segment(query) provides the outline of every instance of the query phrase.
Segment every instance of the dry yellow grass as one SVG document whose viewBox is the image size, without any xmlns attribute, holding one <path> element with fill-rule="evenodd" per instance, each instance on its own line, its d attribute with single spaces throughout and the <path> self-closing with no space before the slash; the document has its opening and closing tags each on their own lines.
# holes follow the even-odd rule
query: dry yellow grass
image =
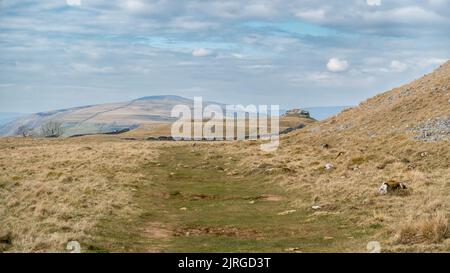
<svg viewBox="0 0 450 273">
<path fill-rule="evenodd" d="M 428 243 L 440 243 L 447 238 L 448 234 L 448 220 L 445 214 L 441 212 L 433 214 L 427 217 L 423 217 L 418 219 L 410 219 L 404 223 L 400 223 L 396 229 L 396 233 L 395 242 L 401 244 Z"/>
<path fill-rule="evenodd" d="M 172 123 L 155 123 L 153 124 L 146 124 L 142 125 L 138 128 L 130 131 L 121 135 L 122 138 L 129 138 L 144 139 L 148 137 L 169 136 L 171 135 L 171 131 Z M 288 128 L 294 128 L 302 124 L 306 126 L 310 126 L 316 122 L 314 119 L 307 118 L 296 116 L 281 116 L 279 122 L 279 130 L 280 132 Z M 249 132 L 249 123 L 248 118 L 245 122 L 245 133 L 248 134 Z M 267 130 L 271 131 L 270 123 L 269 121 Z M 236 121 L 235 131 L 236 132 L 238 123 Z M 223 135 L 226 136 L 224 127 Z M 192 125 L 192 127 L 192 133 L 194 130 Z M 233 120 L 229 122 L 234 122 Z"/>
<path fill-rule="evenodd" d="M 139 209 L 130 203 L 133 185 L 144 178 L 137 169 L 142 163 L 155 160 L 158 156 L 154 144 L 144 143 L 120 142 L 114 138 L 103 137 L 57 140 L 39 140 L 16 138 L 0 139 L 0 230 L 11 232 L 15 242 L 8 251 L 31 252 L 49 251 L 54 252 L 64 251 L 67 241 L 86 239 L 100 218 L 107 216 L 114 217 L 121 214 L 133 214 Z"/>
<path fill-rule="evenodd" d="M 353 224 L 342 229 L 352 231 L 377 230 L 369 239 L 381 241 L 383 251 L 413 251 L 417 252 L 436 251 L 450 251 L 448 220 L 450 216 L 450 154 L 449 141 L 424 142 L 415 140 L 411 128 L 430 119 L 450 116 L 450 61 L 435 72 L 410 84 L 380 95 L 354 108 L 326 121 L 310 125 L 305 129 L 282 137 L 280 149 L 273 153 L 264 153 L 259 148 L 259 142 L 219 142 L 197 144 L 196 152 L 204 154 L 207 160 L 214 160 L 214 156 L 241 158 L 233 169 L 227 170 L 226 175 L 251 177 L 258 173 L 270 175 L 271 181 L 289 194 L 302 193 L 302 199 L 293 200 L 289 209 L 310 210 L 313 205 L 321 207 L 304 221 L 318 221 L 325 215 L 340 216 Z M 141 210 L 133 201 L 132 194 L 134 185 L 148 178 L 140 172 L 140 165 L 157 160 L 158 150 L 166 145 L 192 145 L 192 143 L 167 143 L 135 141 L 120 141 L 120 136 L 54 140 L 39 140 L 11 138 L 0 139 L 0 231 L 12 231 L 15 242 L 8 251 L 62 251 L 68 240 L 89 239 L 98 220 L 105 216 L 132 216 Z M 409 188 L 407 194 L 390 194 L 381 196 L 376 192 L 381 183 L 392 179 L 404 182 Z M 362 249 L 349 243 L 348 252 Z M 325 164 L 332 164 L 333 168 L 326 170 Z"/>
<path fill-rule="evenodd" d="M 237 143 L 233 152 L 227 147 L 229 153 L 246 153 L 246 162 L 242 162 L 242 168 L 247 169 L 249 173 L 261 171 L 259 165 L 269 166 L 270 172 L 279 172 L 278 183 L 289 191 L 308 191 L 314 200 L 297 200 L 296 205 L 307 208 L 313 204 L 320 204 L 325 213 L 345 214 L 354 219 L 355 224 L 363 227 L 380 226 L 378 235 L 374 238 L 383 242 L 385 251 L 450 251 L 450 243 L 447 233 L 442 231 L 447 226 L 450 213 L 450 154 L 449 141 L 424 142 L 413 139 L 414 134 L 410 129 L 434 117 L 450 117 L 450 61 L 436 71 L 412 83 L 382 94 L 363 103 L 359 107 L 345 111 L 337 116 L 289 136 L 282 138 L 282 144 L 275 154 L 266 154 L 259 151 L 258 146 L 240 147 Z M 406 195 L 396 195 L 378 196 L 377 190 L 381 183 L 391 179 L 404 182 L 410 187 Z M 392 240 L 401 232 L 408 234 L 418 235 L 423 239 L 412 242 L 402 240 Z M 402 226 L 409 219 L 420 219 L 412 225 Z M 323 167 L 329 163 L 334 167 L 328 171 Z M 409 243 L 397 249 L 397 244 Z M 328 144 L 329 148 L 321 148 L 322 144 Z"/>
</svg>

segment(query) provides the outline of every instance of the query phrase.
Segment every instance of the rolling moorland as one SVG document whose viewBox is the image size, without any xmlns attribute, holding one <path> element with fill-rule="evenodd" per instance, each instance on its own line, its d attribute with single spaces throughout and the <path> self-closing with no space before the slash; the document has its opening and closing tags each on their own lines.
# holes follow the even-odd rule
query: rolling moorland
<svg viewBox="0 0 450 273">
<path fill-rule="evenodd" d="M 205 251 L 220 252 L 365 252 L 369 241 L 380 241 L 382 252 L 450 252 L 450 233 L 448 229 L 450 213 L 450 61 L 435 71 L 413 82 L 379 95 L 324 121 L 310 123 L 304 128 L 282 136 L 280 148 L 272 154 L 259 150 L 260 141 L 202 142 L 180 142 L 146 141 L 137 137 L 132 141 L 123 139 L 122 135 L 103 135 L 50 139 L 7 137 L 0 139 L 0 252 L 66 252 L 67 241 L 79 241 L 83 252 L 201 252 Z M 390 180 L 402 182 L 409 188 L 381 195 L 377 192 L 381 184 Z M 126 133 L 145 136 L 144 130 Z"/>
<path fill-rule="evenodd" d="M 52 121 L 58 121 L 64 128 L 64 136 L 69 137 L 90 134 L 99 134 L 123 130 L 140 129 L 136 131 L 145 131 L 144 136 L 149 136 L 170 135 L 171 124 L 177 119 L 171 116 L 171 110 L 177 105 L 186 105 L 193 109 L 194 100 L 172 95 L 165 95 L 163 96 L 150 96 L 124 102 L 84 106 L 36 113 L 32 114 L 6 113 L 0 113 L 0 136 L 12 136 L 21 135 L 20 130 L 25 127 L 30 131 L 29 134 L 37 136 L 41 133 L 40 128 L 45 124 Z M 323 119 L 334 114 L 346 107 L 313 107 L 303 109 L 309 111 L 314 118 Z M 306 121 L 292 117 L 285 117 L 281 122 L 281 131 Z M 221 103 L 211 102 L 204 102 L 205 106 L 211 104 L 218 105 L 223 108 L 225 113 L 225 105 Z M 280 114 L 286 113 L 286 110 L 280 110 Z"/>
</svg>

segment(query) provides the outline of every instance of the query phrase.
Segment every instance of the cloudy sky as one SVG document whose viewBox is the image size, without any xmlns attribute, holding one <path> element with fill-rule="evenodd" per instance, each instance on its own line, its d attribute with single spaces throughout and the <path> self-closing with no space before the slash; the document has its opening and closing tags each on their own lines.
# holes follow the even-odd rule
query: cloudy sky
<svg viewBox="0 0 450 273">
<path fill-rule="evenodd" d="M 206 99 L 229 103 L 279 104 L 283 107 L 353 105 L 375 94 L 409 81 L 428 72 L 450 58 L 450 0 L 261 0 L 72 0 L 0 0 L 0 112 L 32 112 L 90 104 L 122 101 L 150 95 L 171 94 L 189 97 L 202 96 Z"/>
</svg>

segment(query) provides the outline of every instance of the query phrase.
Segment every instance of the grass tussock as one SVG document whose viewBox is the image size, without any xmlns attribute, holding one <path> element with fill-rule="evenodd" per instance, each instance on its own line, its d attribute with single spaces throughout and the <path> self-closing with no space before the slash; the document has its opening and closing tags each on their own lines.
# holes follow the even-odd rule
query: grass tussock
<svg viewBox="0 0 450 273">
<path fill-rule="evenodd" d="M 395 244 L 407 244 L 430 243 L 440 243 L 447 239 L 449 235 L 448 228 L 449 222 L 446 216 L 442 213 L 438 213 L 424 218 L 416 219 L 410 219 L 405 223 L 398 225 L 395 240 Z"/>
</svg>

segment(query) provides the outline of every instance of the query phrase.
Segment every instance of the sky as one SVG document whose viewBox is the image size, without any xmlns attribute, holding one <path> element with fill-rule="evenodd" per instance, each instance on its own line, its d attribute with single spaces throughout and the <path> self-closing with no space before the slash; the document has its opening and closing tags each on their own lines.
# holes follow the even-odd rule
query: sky
<svg viewBox="0 0 450 273">
<path fill-rule="evenodd" d="M 232 104 L 278 104 L 283 108 L 348 105 L 355 105 L 365 99 L 410 81 L 431 71 L 450 58 L 450 0 L 335 0 L 331 1 L 313 0 L 172 0 L 0 0 L 0 112 L 20 112 L 27 113 L 85 105 L 124 101 L 151 95 L 178 95 L 190 98 L 201 95 L 206 100 Z"/>
</svg>

